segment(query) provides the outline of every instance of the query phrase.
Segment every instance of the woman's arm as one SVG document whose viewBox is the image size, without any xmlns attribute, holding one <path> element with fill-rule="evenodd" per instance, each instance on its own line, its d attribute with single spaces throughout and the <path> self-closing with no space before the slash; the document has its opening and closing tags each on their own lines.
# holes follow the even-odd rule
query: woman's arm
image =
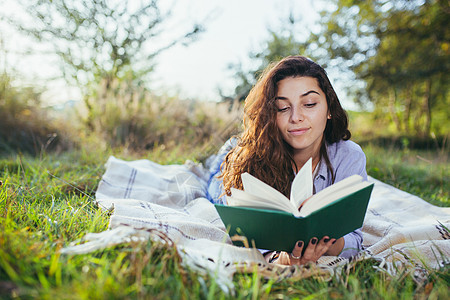
<svg viewBox="0 0 450 300">
<path fill-rule="evenodd" d="M 207 185 L 207 193 L 206 195 L 208 200 L 213 203 L 220 204 L 226 204 L 222 183 L 222 179 L 217 178 L 220 173 L 220 168 L 226 156 L 230 150 L 236 146 L 237 142 L 237 138 L 230 138 L 221 148 L 210 164 L 209 167 L 210 176 Z"/>
<path fill-rule="evenodd" d="M 341 249 L 341 251 L 338 255 L 342 257 L 347 258 L 351 257 L 355 255 L 361 250 L 363 238 L 361 229 L 358 229 L 354 231 L 349 233 L 343 237 L 344 242 L 343 249 Z"/>
</svg>

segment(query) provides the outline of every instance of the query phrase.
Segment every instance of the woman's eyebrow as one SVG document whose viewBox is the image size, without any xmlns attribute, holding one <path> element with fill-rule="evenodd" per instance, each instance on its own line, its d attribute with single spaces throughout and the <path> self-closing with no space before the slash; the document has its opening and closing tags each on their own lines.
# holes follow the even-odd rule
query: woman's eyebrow
<svg viewBox="0 0 450 300">
<path fill-rule="evenodd" d="M 281 96 L 277 96 L 276 95 L 275 100 L 288 100 L 288 98 L 286 97 Z"/>
<path fill-rule="evenodd" d="M 308 95 L 313 93 L 319 95 L 320 95 L 320 93 L 314 90 L 311 90 L 301 95 L 300 96 L 300 97 L 304 97 Z M 290 100 L 286 97 L 282 96 L 277 96 L 276 95 L 275 100 Z"/>
<path fill-rule="evenodd" d="M 319 92 L 318 92 L 314 90 L 311 90 L 301 95 L 301 97 L 304 97 L 312 93 L 314 93 L 318 95 L 320 95 Z"/>
</svg>

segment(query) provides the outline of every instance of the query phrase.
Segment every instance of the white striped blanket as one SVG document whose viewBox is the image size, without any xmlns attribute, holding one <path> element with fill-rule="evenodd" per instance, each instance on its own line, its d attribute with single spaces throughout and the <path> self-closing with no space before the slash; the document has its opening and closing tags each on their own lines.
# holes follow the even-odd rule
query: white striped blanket
<svg viewBox="0 0 450 300">
<path fill-rule="evenodd" d="M 223 289 L 228 291 L 232 286 L 232 277 L 235 272 L 259 270 L 262 274 L 281 278 L 301 278 L 316 274 L 331 274 L 351 261 L 336 257 L 322 257 L 318 262 L 317 266 L 291 267 L 265 263 L 261 254 L 255 249 L 233 246 L 224 226 L 214 207 L 205 197 L 207 181 L 209 175 L 208 170 L 199 165 L 188 161 L 183 165 L 160 165 L 148 160 L 124 161 L 111 156 L 106 165 L 106 170 L 96 192 L 96 199 L 101 208 L 113 210 L 108 231 L 87 234 L 83 240 L 74 242 L 71 246 L 62 249 L 62 253 L 71 254 L 84 253 L 135 240 L 146 240 L 151 239 L 165 242 L 169 241 L 176 246 L 184 264 L 191 269 L 212 274 Z M 395 275 L 396 271 L 405 267 L 412 271 L 418 280 L 426 268 L 438 268 L 450 261 L 450 208 L 436 207 L 419 198 L 371 178 L 375 184 L 363 227 L 364 241 L 364 250 L 354 261 L 370 258 L 378 260 L 380 270 Z"/>
</svg>

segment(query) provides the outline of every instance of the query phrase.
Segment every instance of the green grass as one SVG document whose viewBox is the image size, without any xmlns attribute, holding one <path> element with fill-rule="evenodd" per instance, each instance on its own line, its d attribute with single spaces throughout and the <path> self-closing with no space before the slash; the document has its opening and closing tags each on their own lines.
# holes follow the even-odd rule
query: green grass
<svg viewBox="0 0 450 300">
<path fill-rule="evenodd" d="M 449 297 L 450 268 L 432 271 L 424 285 L 418 285 L 409 274 L 402 273 L 393 278 L 372 268 L 376 262 L 368 260 L 350 266 L 338 276 L 326 281 L 320 278 L 310 278 L 298 281 L 286 280 L 279 282 L 261 277 L 256 273 L 234 275 L 236 293 L 233 297 L 225 295 L 216 285 L 213 278 L 195 273 L 181 266 L 180 259 L 174 249 L 158 243 L 127 244 L 85 255 L 60 256 L 57 250 L 82 237 L 89 232 L 101 232 L 107 228 L 109 216 L 94 205 L 91 201 L 104 170 L 103 165 L 110 154 L 126 159 L 147 158 L 162 164 L 182 163 L 187 159 L 199 159 L 205 153 L 195 154 L 200 150 L 178 147 L 169 151 L 160 147 L 139 156 L 110 150 L 80 150 L 57 155 L 45 154 L 38 158 L 15 155 L 0 158 L 0 253 L 0 298 L 89 299 L 177 299 L 200 298 L 208 299 L 233 298 L 241 299 L 332 298 L 370 299 L 374 298 L 393 299 L 427 298 L 434 299 Z M 448 190 L 449 171 L 447 158 L 433 153 L 390 150 L 385 151 L 374 146 L 366 146 L 369 174 L 381 180 L 419 196 L 434 204 L 449 207 Z"/>
<path fill-rule="evenodd" d="M 436 151 L 422 151 L 405 149 L 401 150 L 393 148 L 385 150 L 373 145 L 366 145 L 363 149 L 367 157 L 367 171 L 369 175 L 393 186 L 418 196 L 434 205 L 441 206 L 450 206 L 449 196 L 450 186 L 450 172 L 448 158 L 448 152 Z"/>
</svg>

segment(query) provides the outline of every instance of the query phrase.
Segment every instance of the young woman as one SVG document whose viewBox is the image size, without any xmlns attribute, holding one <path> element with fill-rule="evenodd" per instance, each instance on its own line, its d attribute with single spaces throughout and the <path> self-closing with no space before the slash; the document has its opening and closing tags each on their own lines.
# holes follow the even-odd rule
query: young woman
<svg viewBox="0 0 450 300">
<path fill-rule="evenodd" d="M 212 202 L 226 204 L 224 194 L 230 195 L 230 187 L 242 189 L 241 174 L 247 172 L 265 182 L 289 197 L 290 188 L 295 175 L 312 156 L 314 188 L 315 193 L 334 183 L 354 174 L 358 174 L 367 180 L 365 155 L 357 144 L 349 140 L 351 136 L 348 126 L 348 119 L 323 68 L 306 57 L 298 56 L 290 56 L 272 66 L 268 67 L 245 100 L 244 115 L 244 130 L 239 137 L 230 139 L 222 148 L 211 166 L 211 176 L 208 188 L 209 197 Z M 269 251 L 264 254 L 268 261 L 284 264 L 302 264 L 312 261 L 314 262 L 323 255 L 338 255 L 349 258 L 361 249 L 362 234 L 359 229 L 338 239 L 326 236 L 313 238 L 309 241 L 299 241 L 294 245 L 291 253 Z M 302 249 L 306 246 L 303 256 Z"/>
</svg>

